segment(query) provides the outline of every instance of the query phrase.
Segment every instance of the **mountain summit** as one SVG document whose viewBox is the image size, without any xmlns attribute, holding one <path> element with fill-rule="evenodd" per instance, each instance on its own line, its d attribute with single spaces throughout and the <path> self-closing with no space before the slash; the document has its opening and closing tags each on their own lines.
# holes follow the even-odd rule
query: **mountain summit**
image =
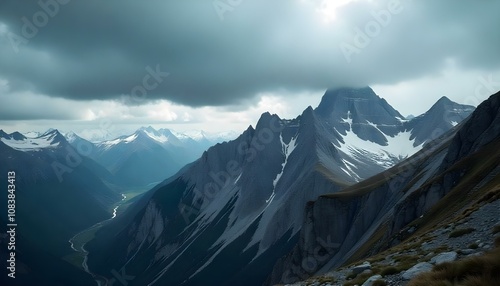
<svg viewBox="0 0 500 286">
<path fill-rule="evenodd" d="M 426 142 L 428 142 L 437 138 L 453 127 L 457 125 L 469 116 L 475 109 L 473 106 L 459 104 L 452 101 L 448 97 L 443 96 L 425 113 L 405 123 L 405 129 L 410 130 L 412 134 L 411 139 L 414 139 L 414 145 L 420 145 Z"/>
</svg>

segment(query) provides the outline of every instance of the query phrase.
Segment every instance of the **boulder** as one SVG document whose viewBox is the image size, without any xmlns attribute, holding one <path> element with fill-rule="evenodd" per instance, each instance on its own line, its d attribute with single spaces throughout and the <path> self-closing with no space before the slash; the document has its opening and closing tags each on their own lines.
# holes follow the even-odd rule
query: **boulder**
<svg viewBox="0 0 500 286">
<path fill-rule="evenodd" d="M 438 265 L 445 262 L 451 262 L 456 260 L 457 258 L 457 252 L 451 251 L 453 252 L 447 252 L 441 253 L 433 257 L 430 261 L 433 265 L 434 264 Z"/>
<path fill-rule="evenodd" d="M 464 250 L 460 250 L 460 253 L 463 255 L 469 255 L 474 253 L 477 252 L 476 250 L 472 249 L 462 249 Z"/>
<path fill-rule="evenodd" d="M 431 271 L 433 266 L 433 265 L 427 262 L 420 262 L 409 269 L 402 274 L 402 278 L 405 280 L 410 280 L 421 273 Z"/>
<path fill-rule="evenodd" d="M 373 276 L 372 276 L 365 281 L 362 285 L 363 286 L 372 286 L 375 281 L 378 280 L 382 279 L 382 276 L 380 275 L 375 275 Z"/>
<path fill-rule="evenodd" d="M 359 274 L 366 270 L 370 270 L 371 268 L 371 264 L 368 262 L 364 262 L 363 264 L 355 266 L 352 268 L 352 272 L 357 275 L 358 274 Z"/>
</svg>

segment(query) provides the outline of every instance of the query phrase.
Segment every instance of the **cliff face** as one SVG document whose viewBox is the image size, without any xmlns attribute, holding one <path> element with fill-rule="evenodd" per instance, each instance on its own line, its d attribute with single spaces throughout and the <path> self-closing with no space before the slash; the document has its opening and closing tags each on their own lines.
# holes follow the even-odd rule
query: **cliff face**
<svg viewBox="0 0 500 286">
<path fill-rule="evenodd" d="M 291 252 L 277 262 L 266 282 L 266 286 L 278 283 L 291 283 L 302 280 L 315 274 L 321 274 L 342 264 L 365 245 L 375 246 L 374 249 L 381 249 L 396 241 L 393 238 L 410 223 L 422 216 L 452 191 L 460 195 L 461 190 L 467 191 L 487 182 L 495 168 L 498 168 L 498 152 L 494 153 L 489 151 L 498 149 L 500 141 L 500 92 L 481 104 L 466 122 L 429 144 L 417 154 L 388 170 L 335 194 L 322 196 L 313 202 L 309 202 L 305 210 L 305 221 L 300 233 L 300 239 Z"/>
<path fill-rule="evenodd" d="M 467 120 L 454 138 L 444 162 L 451 164 L 464 157 L 480 149 L 484 146 L 497 139 L 500 132 L 500 97 L 498 92 L 497 94 L 493 95 L 486 101 L 479 105 L 468 121 Z"/>
</svg>

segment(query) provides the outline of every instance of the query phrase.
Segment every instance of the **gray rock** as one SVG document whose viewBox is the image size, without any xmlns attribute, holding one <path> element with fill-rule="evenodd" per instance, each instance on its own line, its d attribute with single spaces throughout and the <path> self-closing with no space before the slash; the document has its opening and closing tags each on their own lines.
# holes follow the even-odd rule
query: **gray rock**
<svg viewBox="0 0 500 286">
<path fill-rule="evenodd" d="M 453 252 L 447 252 L 441 253 L 432 258 L 430 261 L 432 264 L 436 264 L 437 265 L 442 263 L 447 262 L 455 261 L 457 258 L 457 252 L 451 251 Z"/>
<path fill-rule="evenodd" d="M 462 249 L 464 250 L 460 250 L 460 253 L 464 255 L 468 255 L 472 254 L 476 252 L 474 249 Z"/>
<path fill-rule="evenodd" d="M 380 275 L 375 275 L 373 276 L 372 276 L 365 281 L 362 285 L 363 286 L 372 286 L 374 281 L 381 279 L 382 279 L 382 276 Z"/>
<path fill-rule="evenodd" d="M 402 274 L 402 278 L 405 280 L 409 280 L 413 278 L 421 273 L 427 272 L 432 270 L 433 265 L 427 262 L 422 262 L 415 265 L 406 271 Z"/>
<path fill-rule="evenodd" d="M 365 271 L 366 270 L 370 270 L 371 268 L 371 264 L 368 262 L 364 262 L 363 264 L 355 266 L 352 268 L 352 272 L 355 274 L 359 274 Z"/>
</svg>

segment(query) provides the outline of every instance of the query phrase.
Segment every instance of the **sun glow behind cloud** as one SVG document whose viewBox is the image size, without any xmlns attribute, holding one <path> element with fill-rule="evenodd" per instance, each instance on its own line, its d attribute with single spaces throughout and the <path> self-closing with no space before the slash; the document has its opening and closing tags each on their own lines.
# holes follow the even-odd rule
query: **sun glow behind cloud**
<svg viewBox="0 0 500 286">
<path fill-rule="evenodd" d="M 319 6 L 316 10 L 316 12 L 320 14 L 323 18 L 323 22 L 326 24 L 330 23 L 336 20 L 338 15 L 338 9 L 348 4 L 354 0 L 322 0 L 319 5 Z"/>
</svg>

